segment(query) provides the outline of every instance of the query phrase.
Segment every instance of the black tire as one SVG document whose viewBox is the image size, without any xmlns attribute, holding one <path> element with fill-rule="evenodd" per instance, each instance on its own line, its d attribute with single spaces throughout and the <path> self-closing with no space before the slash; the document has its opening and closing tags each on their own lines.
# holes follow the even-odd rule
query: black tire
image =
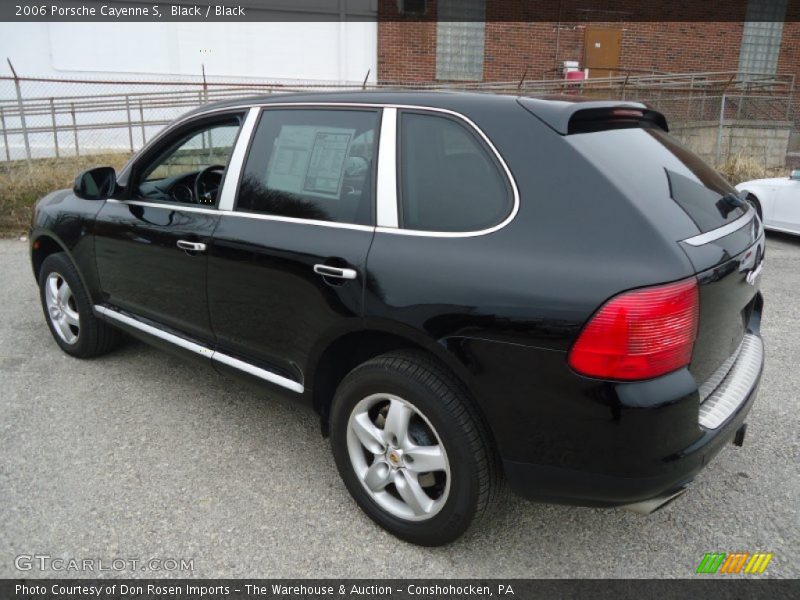
<svg viewBox="0 0 800 600">
<path fill-rule="evenodd" d="M 117 346 L 121 338 L 121 333 L 99 319 L 94 315 L 91 300 L 83 285 L 77 270 L 66 253 L 53 253 L 44 260 L 39 273 L 40 298 L 46 322 L 55 341 L 64 352 L 78 358 L 91 358 L 107 353 Z M 46 286 L 51 273 L 60 276 L 69 287 L 71 292 L 70 306 L 79 314 L 79 326 L 71 330 L 77 338 L 69 344 L 58 332 L 48 309 L 46 297 Z"/>
<path fill-rule="evenodd" d="M 472 522 L 486 515 L 499 497 L 501 472 L 491 439 L 462 384 L 445 368 L 425 353 L 413 351 L 403 351 L 383 355 L 370 360 L 351 371 L 340 384 L 332 404 L 330 433 L 333 453 L 340 474 L 351 495 L 371 519 L 391 533 L 404 540 L 424 546 L 438 546 L 454 541 L 466 531 Z M 356 472 L 349 454 L 347 434 L 350 416 L 360 401 L 373 395 L 386 393 L 398 396 L 419 411 L 434 429 L 448 458 L 450 472 L 449 491 L 437 513 L 423 521 L 413 521 L 398 517 L 379 505 L 366 489 Z"/>
<path fill-rule="evenodd" d="M 756 196 L 752 194 L 748 194 L 746 198 L 747 202 L 755 209 L 759 219 L 763 221 L 762 213 L 762 209 L 759 201 Z"/>
</svg>

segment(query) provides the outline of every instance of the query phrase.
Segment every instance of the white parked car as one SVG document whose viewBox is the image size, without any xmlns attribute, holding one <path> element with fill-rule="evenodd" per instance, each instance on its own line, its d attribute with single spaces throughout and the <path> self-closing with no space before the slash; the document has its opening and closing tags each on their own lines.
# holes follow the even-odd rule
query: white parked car
<svg viewBox="0 0 800 600">
<path fill-rule="evenodd" d="M 789 177 L 761 179 L 744 182 L 736 185 L 737 190 L 755 207 L 766 229 L 796 234 L 800 234 L 800 170 L 794 170 Z"/>
</svg>

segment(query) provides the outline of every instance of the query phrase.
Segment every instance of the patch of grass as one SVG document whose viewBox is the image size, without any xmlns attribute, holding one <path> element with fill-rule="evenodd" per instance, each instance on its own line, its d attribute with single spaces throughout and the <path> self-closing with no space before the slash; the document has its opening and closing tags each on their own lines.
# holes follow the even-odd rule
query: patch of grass
<svg viewBox="0 0 800 600">
<path fill-rule="evenodd" d="M 730 158 L 716 169 L 730 182 L 734 185 L 750 180 L 774 177 L 784 176 L 788 174 L 787 168 L 768 168 L 764 166 L 763 162 L 747 156 L 738 155 Z"/>
<path fill-rule="evenodd" d="M 42 197 L 55 190 L 71 187 L 77 174 L 83 170 L 97 166 L 112 166 L 119 171 L 130 156 L 126 152 L 100 155 L 46 159 L 35 159 L 31 161 L 14 161 L 0 164 L 0 235 L 4 236 L 19 235 L 28 231 L 31 219 L 33 205 Z"/>
</svg>

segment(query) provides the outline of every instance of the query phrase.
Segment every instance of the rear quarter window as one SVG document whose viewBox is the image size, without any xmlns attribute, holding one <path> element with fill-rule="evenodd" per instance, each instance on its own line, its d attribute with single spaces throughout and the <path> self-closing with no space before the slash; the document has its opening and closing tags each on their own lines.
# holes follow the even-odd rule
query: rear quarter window
<svg viewBox="0 0 800 600">
<path fill-rule="evenodd" d="M 665 131 L 655 127 L 640 128 L 636 127 L 575 134 L 566 136 L 567 141 L 624 190 L 635 197 L 638 204 L 646 211 L 656 203 L 671 203 L 678 206 L 695 224 L 702 233 L 713 230 L 735 220 L 746 212 L 744 204 L 739 202 L 736 190 L 718 173 L 698 156 Z"/>
<path fill-rule="evenodd" d="M 404 112 L 400 115 L 399 189 L 400 223 L 403 228 L 423 231 L 462 232 L 480 231 L 501 223 L 510 213 L 513 203 L 511 190 L 496 161 L 482 140 L 464 124 L 454 118 L 426 113 Z"/>
</svg>

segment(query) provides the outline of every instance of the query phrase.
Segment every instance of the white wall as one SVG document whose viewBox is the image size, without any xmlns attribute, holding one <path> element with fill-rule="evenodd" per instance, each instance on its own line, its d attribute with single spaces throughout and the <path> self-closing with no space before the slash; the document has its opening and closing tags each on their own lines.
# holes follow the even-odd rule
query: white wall
<svg viewBox="0 0 800 600">
<path fill-rule="evenodd" d="M 274 0 L 267 1 L 243 0 L 242 4 L 266 21 L 257 23 L 221 22 L 182 22 L 96 23 L 60 22 L 0 23 L 0 75 L 12 75 L 5 59 L 9 57 L 19 77 L 102 80 L 116 82 L 111 84 L 35 81 L 21 81 L 23 99 L 59 99 L 98 95 L 132 96 L 134 111 L 78 112 L 74 121 L 83 128 L 79 139 L 80 153 L 139 147 L 162 126 L 152 121 L 168 121 L 187 110 L 187 106 L 149 110 L 146 115 L 135 110 L 136 94 L 188 88 L 170 87 L 167 81 L 189 78 L 198 82 L 204 65 L 208 82 L 240 81 L 250 79 L 280 83 L 361 83 L 369 71 L 369 82 L 377 81 L 377 0 Z M 54 156 L 56 134 L 62 155 L 78 152 L 71 128 L 71 116 L 63 111 L 52 117 L 41 110 L 27 115 L 28 141 L 32 157 Z M 12 132 L 1 139 L 9 144 L 0 148 L 0 159 L 25 157 L 25 136 Z M 0 81 L 0 105 L 16 106 L 16 91 L 11 80 Z M 165 81 L 164 87 L 115 83 L 125 81 Z M 21 130 L 21 119 L 12 116 L 4 120 L 7 128 Z M 144 128 L 130 124 L 142 119 L 149 123 Z M 59 134 L 52 133 L 52 120 L 57 123 Z"/>
<path fill-rule="evenodd" d="M 199 75 L 203 63 L 209 76 L 248 77 L 296 81 L 362 81 L 369 69 L 371 82 L 375 80 L 377 60 L 377 23 L 372 22 L 158 23 L 0 23 L 0 59 L 10 58 L 19 75 L 74 78 L 88 77 L 139 78 L 144 75 Z M 0 73 L 9 74 L 7 65 L 0 65 Z"/>
</svg>

